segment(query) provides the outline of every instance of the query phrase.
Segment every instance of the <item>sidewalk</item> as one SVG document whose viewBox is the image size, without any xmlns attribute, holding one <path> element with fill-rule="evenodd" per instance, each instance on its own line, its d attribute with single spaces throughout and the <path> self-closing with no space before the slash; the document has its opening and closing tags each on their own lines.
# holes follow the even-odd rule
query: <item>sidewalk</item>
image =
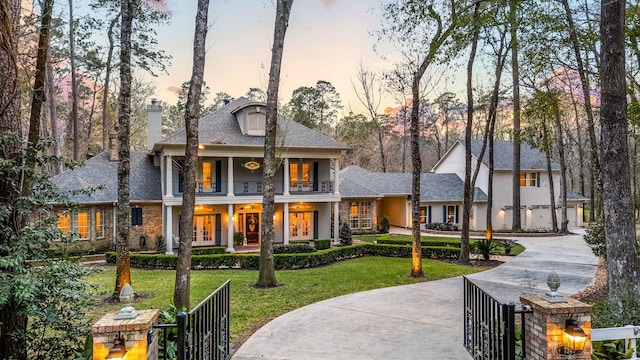
<svg viewBox="0 0 640 360">
<path fill-rule="evenodd" d="M 347 295 L 318 302 L 293 311 L 278 317 L 261 328 L 239 348 L 232 360 L 267 359 L 452 359 L 467 360 L 471 359 L 462 346 L 463 328 L 462 277 L 375 290 Z M 568 295 L 578 292 L 591 283 L 597 266 L 597 259 L 579 235 L 557 237 L 516 239 L 528 250 L 498 267 L 469 277 L 502 301 L 518 301 L 520 294 L 527 292 L 543 293 L 547 290 L 546 279 L 550 271 L 557 271 L 562 282 L 558 292 Z"/>
</svg>

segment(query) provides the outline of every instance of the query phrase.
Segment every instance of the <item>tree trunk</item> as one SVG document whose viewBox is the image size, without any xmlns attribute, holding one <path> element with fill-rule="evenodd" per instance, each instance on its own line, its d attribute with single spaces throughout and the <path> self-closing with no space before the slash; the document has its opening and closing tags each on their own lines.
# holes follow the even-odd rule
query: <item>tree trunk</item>
<svg viewBox="0 0 640 360">
<path fill-rule="evenodd" d="M 20 142 L 22 135 L 20 120 L 20 91 L 17 62 L 18 52 L 18 32 L 20 9 L 20 1 L 14 0 L 0 0 L 0 54 L 0 107 L 0 135 L 15 135 L 9 143 L 1 145 L 2 157 L 5 161 L 13 161 L 17 164 L 21 161 L 20 154 Z M 19 335 L 27 330 L 27 318 L 14 295 L 10 293 L 8 298 L 1 302 L 0 311 L 0 359 L 10 358 L 20 360 L 27 359 L 24 343 Z M 20 214 L 9 213 L 2 226 L 10 230 L 0 232 L 0 256 L 8 255 L 4 249 L 13 247 L 13 234 L 19 232 Z M 20 179 L 16 176 L 9 176 L 0 178 L 0 202 L 7 204 L 14 204 L 18 199 L 21 191 L 14 186 Z M 8 209 L 14 208 L 8 205 Z"/>
<path fill-rule="evenodd" d="M 73 157 L 74 161 L 79 161 L 80 157 L 79 152 L 79 146 L 80 142 L 79 133 L 78 97 L 78 92 L 75 61 L 74 21 L 73 12 L 73 0 L 68 0 L 69 4 L 69 56 L 71 71 L 71 116 L 73 131 Z"/>
<path fill-rule="evenodd" d="M 412 211 L 412 248 L 411 277 L 420 277 L 424 276 L 422 268 L 421 236 L 420 227 L 420 191 L 422 163 L 420 153 L 419 114 L 419 109 L 420 99 L 419 90 L 421 78 L 425 70 L 415 73 L 412 84 L 412 108 L 410 120 L 411 153 L 412 157 L 412 195 L 411 199 Z"/>
<path fill-rule="evenodd" d="M 562 207 L 562 218 L 561 222 L 560 231 L 563 235 L 564 234 L 568 233 L 568 226 L 567 203 L 567 184 L 566 167 L 564 149 L 563 134 L 560 111 L 557 107 L 555 113 L 555 119 L 556 135 L 558 147 L 559 160 L 561 169 L 561 185 Z M 555 208 L 552 208 L 552 212 L 555 213 Z"/>
<path fill-rule="evenodd" d="M 293 0 L 277 0 L 271 61 L 267 97 L 263 182 L 263 203 L 262 216 L 261 247 L 259 269 L 259 277 L 255 287 L 274 287 L 278 285 L 275 274 L 273 243 L 275 236 L 273 218 L 275 210 L 274 206 L 275 190 L 275 174 L 277 169 L 276 146 L 278 111 L 277 105 L 284 42 Z"/>
<path fill-rule="evenodd" d="M 519 78 L 519 70 L 518 55 L 519 45 L 517 37 L 517 30 L 518 26 L 517 19 L 517 4 L 515 0 L 510 0 L 509 3 L 510 10 L 509 14 L 511 41 L 513 97 L 513 125 L 514 129 L 513 140 L 513 155 L 512 194 L 513 206 L 512 227 L 512 231 L 516 232 L 521 231 L 521 212 L 518 210 L 521 208 L 520 187 L 520 160 L 521 146 L 520 117 L 521 111 L 520 107 Z"/>
<path fill-rule="evenodd" d="M 638 262 L 638 252 L 633 214 L 633 206 L 631 197 L 627 139 L 628 123 L 626 118 L 625 43 L 625 0 L 614 0 L 601 3 L 601 24 L 600 35 L 602 52 L 601 65 L 601 148 L 604 212 L 608 270 L 609 299 L 617 299 L 629 286 L 635 295 L 640 295 L 640 266 Z"/>
<path fill-rule="evenodd" d="M 121 15 L 119 13 L 115 18 L 111 20 L 108 31 L 108 38 L 109 46 L 105 68 L 105 77 L 102 102 L 102 151 L 109 151 L 109 143 L 110 121 L 109 91 L 112 61 L 114 45 L 113 34 L 113 29 Z"/>
<path fill-rule="evenodd" d="M 568 2 L 568 0 L 560 0 L 562 2 L 569 27 L 569 34 L 577 65 L 577 69 L 580 77 L 585 104 L 585 108 L 588 124 L 588 130 L 590 142 L 592 169 L 592 177 L 590 196 L 590 221 L 594 221 L 595 217 L 596 197 L 598 193 L 602 193 L 602 180 L 600 176 L 600 160 L 598 156 L 597 144 L 595 132 L 594 118 L 591 103 L 591 94 L 589 81 L 580 51 L 580 47 L 577 36 L 575 27 Z"/>
<path fill-rule="evenodd" d="M 462 264 L 469 264 L 470 242 L 469 238 L 470 232 L 470 217 L 474 195 L 474 185 L 471 180 L 472 176 L 471 170 L 472 166 L 471 162 L 472 160 L 471 143 L 473 122 L 474 106 L 472 77 L 473 75 L 473 65 L 474 65 L 480 28 L 478 22 L 480 2 L 476 2 L 474 6 L 474 10 L 472 22 L 473 26 L 473 31 L 471 49 L 467 65 L 466 91 L 467 99 L 467 120 L 465 128 L 465 166 L 464 189 L 463 216 L 461 239 L 461 249 L 458 262 Z"/>
<path fill-rule="evenodd" d="M 545 146 L 545 151 L 547 170 L 549 185 L 549 191 L 551 211 L 552 227 L 552 232 L 558 232 L 557 217 L 556 212 L 554 183 L 552 171 L 551 149 L 550 140 L 548 140 L 548 131 L 546 123 L 547 119 L 543 119 L 543 139 Z"/>
<path fill-rule="evenodd" d="M 53 68 L 50 57 L 49 55 L 47 63 L 46 77 L 47 81 L 48 102 L 49 110 L 49 117 L 51 128 L 51 136 L 55 141 L 53 145 L 53 152 L 54 156 L 59 157 L 61 156 L 60 145 L 61 141 L 59 131 L 57 119 L 55 83 L 53 73 Z M 53 167 L 53 175 L 60 174 L 63 170 L 62 162 L 54 162 Z"/>
<path fill-rule="evenodd" d="M 184 187 L 183 195 L 182 214 L 180 220 L 180 237 L 176 273 L 174 296 L 174 304 L 178 309 L 185 308 L 190 309 L 190 273 L 195 201 L 195 194 L 197 178 L 198 152 L 198 133 L 200 102 L 204 73 L 206 49 L 206 37 L 208 26 L 208 16 L 209 0 L 198 0 L 195 28 L 192 72 L 185 111 L 186 143 Z"/>
<path fill-rule="evenodd" d="M 135 8 L 138 4 L 136 0 L 122 0 L 121 5 L 122 20 L 120 40 L 121 44 L 120 57 L 119 121 L 118 132 L 118 193 L 117 216 L 116 264 L 117 268 L 115 287 L 113 297 L 117 299 L 124 284 L 131 284 L 130 269 L 129 239 L 130 221 L 130 201 L 129 197 L 130 185 L 130 130 L 131 108 L 131 85 L 132 81 L 131 68 L 131 44 L 133 16 L 135 12 Z"/>
</svg>

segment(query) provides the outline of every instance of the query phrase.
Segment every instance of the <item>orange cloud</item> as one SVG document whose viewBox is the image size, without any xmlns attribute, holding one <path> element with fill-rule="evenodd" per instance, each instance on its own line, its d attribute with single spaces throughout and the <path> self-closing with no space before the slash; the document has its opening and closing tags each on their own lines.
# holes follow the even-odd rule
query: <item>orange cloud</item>
<svg viewBox="0 0 640 360">
<path fill-rule="evenodd" d="M 336 4 L 336 1 L 338 0 L 321 0 L 322 4 L 323 2 L 324 7 L 329 8 Z"/>
</svg>

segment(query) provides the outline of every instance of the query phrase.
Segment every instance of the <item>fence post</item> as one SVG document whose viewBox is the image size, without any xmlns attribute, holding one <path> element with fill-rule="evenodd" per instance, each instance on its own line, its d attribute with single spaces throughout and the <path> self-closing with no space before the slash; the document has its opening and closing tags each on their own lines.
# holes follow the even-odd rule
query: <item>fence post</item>
<svg viewBox="0 0 640 360">
<path fill-rule="evenodd" d="M 186 325 L 187 318 L 187 314 L 184 312 L 180 312 L 177 316 L 177 329 L 178 333 L 177 342 L 177 354 L 178 360 L 187 360 L 187 323 Z"/>
</svg>

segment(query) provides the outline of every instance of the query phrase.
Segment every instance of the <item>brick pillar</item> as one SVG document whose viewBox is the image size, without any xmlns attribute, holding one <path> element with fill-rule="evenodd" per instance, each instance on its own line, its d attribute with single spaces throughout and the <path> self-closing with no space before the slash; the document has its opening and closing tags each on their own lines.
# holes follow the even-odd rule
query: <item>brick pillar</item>
<svg viewBox="0 0 640 360">
<path fill-rule="evenodd" d="M 126 360 L 158 360 L 158 332 L 152 329 L 153 324 L 157 322 L 159 310 L 138 310 L 137 318 L 131 319 L 118 320 L 114 319 L 117 313 L 109 313 L 96 322 L 92 327 L 93 345 L 93 360 L 104 360 L 109 353 L 109 349 L 113 346 L 116 334 L 119 330 L 121 337 L 124 337 L 127 351 Z M 151 332 L 151 342 L 148 344 L 148 336 L 150 330 Z"/>
<path fill-rule="evenodd" d="M 529 305 L 534 312 L 526 315 L 525 331 L 526 359 L 539 359 L 554 360 L 567 359 L 567 355 L 557 355 L 557 347 L 563 343 L 563 329 L 565 328 L 566 322 L 571 316 L 578 321 L 579 325 L 589 337 L 591 326 L 591 314 L 592 310 L 591 306 L 571 298 L 566 298 L 567 302 L 555 303 L 551 303 L 544 298 L 538 295 L 526 295 L 519 298 L 523 306 Z M 587 339 L 583 353 L 574 356 L 573 359 L 578 360 L 589 360 L 591 351 L 590 341 Z"/>
</svg>

